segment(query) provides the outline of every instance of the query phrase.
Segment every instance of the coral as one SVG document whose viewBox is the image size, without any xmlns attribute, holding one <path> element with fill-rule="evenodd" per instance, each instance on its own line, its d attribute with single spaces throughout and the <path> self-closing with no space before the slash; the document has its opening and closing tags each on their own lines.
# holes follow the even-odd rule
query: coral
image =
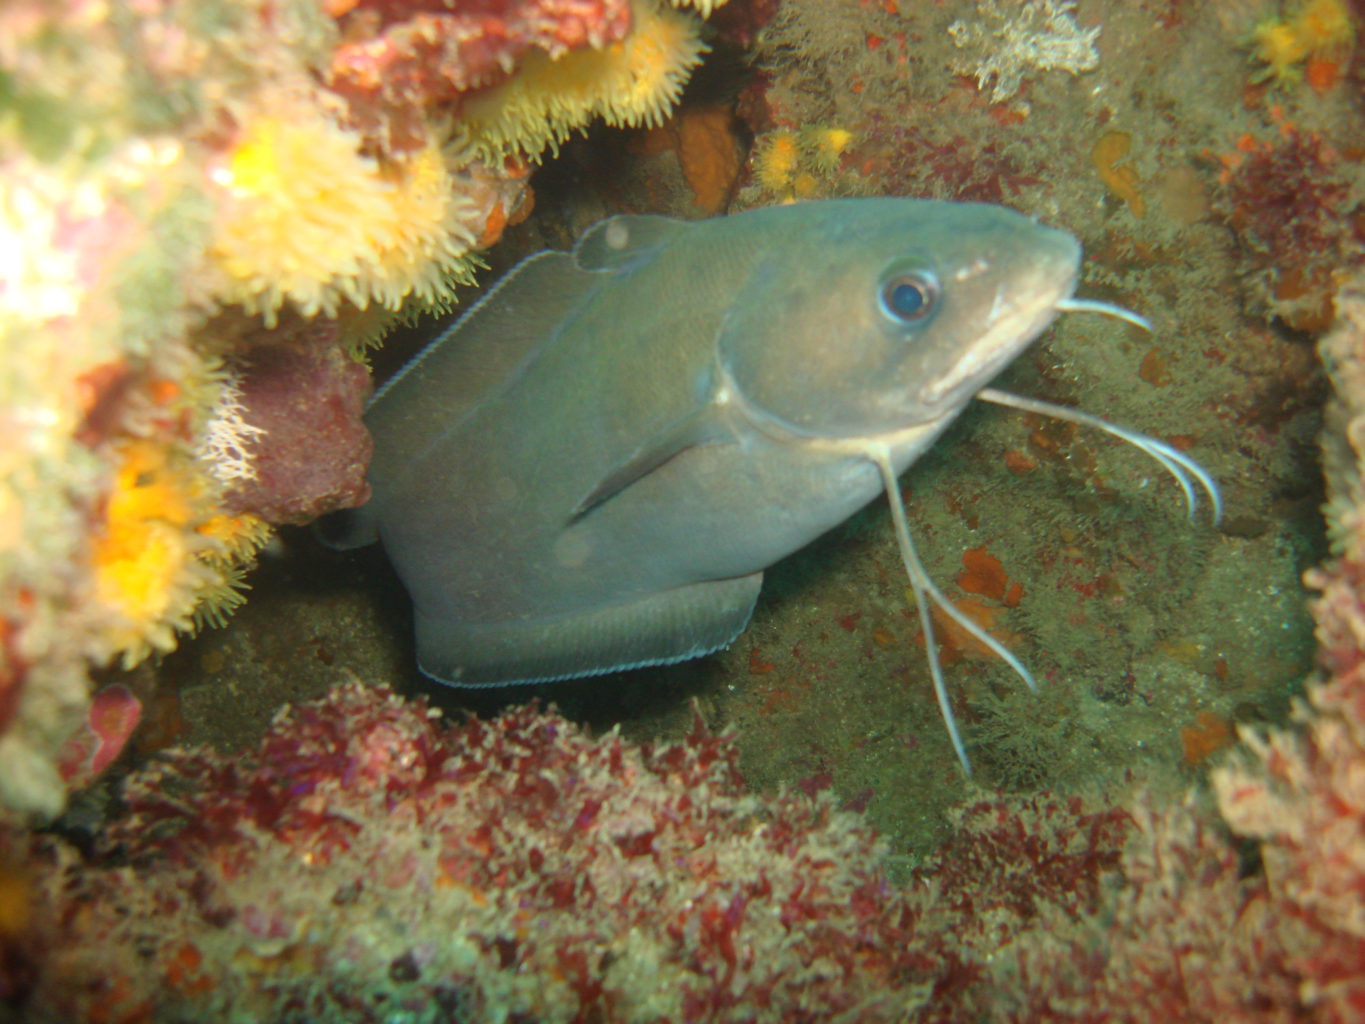
<svg viewBox="0 0 1365 1024">
<path fill-rule="evenodd" d="M 831 796 L 793 793 L 762 801 L 742 789 L 734 746 L 697 725 L 682 744 L 640 748 L 613 733 L 594 741 L 557 716 L 525 708 L 453 728 L 439 726 L 424 706 L 352 683 L 281 716 L 254 755 L 231 759 L 202 750 L 181 752 L 129 779 L 122 793 L 130 809 L 93 862 L 81 866 L 59 842 L 39 843 L 28 951 L 42 950 L 23 1004 L 29 1020 L 75 1023 L 139 1013 L 144 1020 L 231 1019 L 245 1013 L 262 1023 L 306 1017 L 357 1021 L 474 1019 L 673 1021 L 814 1020 L 900 1021 L 931 997 L 930 979 L 947 965 L 910 948 L 912 910 L 877 871 L 884 847 L 853 814 L 836 810 Z M 1084 884 L 1104 862 L 1038 844 L 1049 885 Z"/>
<path fill-rule="evenodd" d="M 1136 1024 L 1158 1018 L 1186 1021 L 1287 1022 L 1303 1019 L 1294 974 L 1282 963 L 1284 933 L 1295 931 L 1292 922 L 1278 921 L 1269 912 L 1263 882 L 1240 878 L 1238 854 L 1207 821 L 1207 813 L 1190 803 L 1156 811 L 1147 800 L 1132 808 L 1130 838 L 1116 867 L 1126 883 L 1104 902 L 1103 921 L 1075 922 L 1049 912 L 1040 916 L 1039 926 L 1016 937 L 993 966 L 1002 991 L 993 1016 L 1002 1021 L 1108 1022 Z"/>
<path fill-rule="evenodd" d="M 554 150 L 569 135 L 599 115 L 607 124 L 658 126 L 679 95 L 684 81 L 706 51 L 691 16 L 654 5 L 653 0 L 633 0 L 631 7 L 632 30 L 624 39 L 599 48 L 588 48 L 564 55 L 540 52 L 529 53 L 516 74 L 505 83 L 479 92 L 464 104 L 462 126 L 474 148 L 489 159 L 506 155 L 534 155 L 547 148 Z"/>
<path fill-rule="evenodd" d="M 754 176 L 759 185 L 768 192 L 776 194 L 786 193 L 800 156 L 796 133 L 788 130 L 778 130 L 768 134 L 755 149 L 754 164 Z"/>
<path fill-rule="evenodd" d="M 129 5 L 21 0 L 0 8 L 0 243 L 0 607 L 0 806 L 51 816 L 65 797 L 57 762 L 63 740 L 86 729 L 90 665 L 170 650 L 180 632 L 221 621 L 242 599 L 243 578 L 272 522 L 294 522 L 363 497 L 368 441 L 358 416 L 368 382 L 358 352 L 401 318 L 448 307 L 488 246 L 530 206 L 527 161 L 598 113 L 621 124 L 660 121 L 702 51 L 695 15 L 640 0 L 487 0 L 466 4 L 293 0 L 207 5 L 191 0 Z M 490 146 L 477 117 L 534 80 L 537 86 Z"/>
<path fill-rule="evenodd" d="M 118 657 L 127 668 L 154 651 L 168 651 L 176 647 L 176 631 L 193 631 L 197 621 L 219 621 L 225 612 L 239 604 L 242 566 L 249 564 L 268 534 L 260 523 L 217 513 L 215 482 L 203 473 L 202 464 L 180 446 L 135 439 L 117 448 L 120 466 L 104 507 L 104 520 L 91 537 L 91 561 L 94 593 L 83 613 L 85 629 L 91 634 L 84 651 L 98 664 Z"/>
<path fill-rule="evenodd" d="M 201 559 L 214 573 L 213 580 L 202 588 L 192 609 L 193 620 L 189 631 L 195 631 L 207 625 L 223 626 L 233 610 L 245 603 L 244 590 L 249 589 L 245 581 L 247 571 L 254 563 L 256 554 L 272 536 L 271 525 L 252 513 L 234 514 L 222 512 L 196 527 L 196 533 L 210 541 L 212 545 L 200 555 Z"/>
<path fill-rule="evenodd" d="M 839 169 L 842 156 L 854 141 L 853 133 L 846 128 L 836 127 L 816 127 L 808 132 L 813 159 L 818 169 L 825 173 L 833 173 Z"/>
<path fill-rule="evenodd" d="M 1278 912 L 1303 932 L 1303 944 L 1289 955 L 1290 966 L 1311 980 L 1302 995 L 1319 1020 L 1356 1021 L 1365 1011 L 1365 828 L 1365 628 L 1365 453 L 1359 447 L 1360 430 L 1365 421 L 1365 281 L 1357 277 L 1337 297 L 1337 326 L 1320 342 L 1321 356 L 1331 372 L 1335 392 L 1327 411 L 1324 440 L 1329 506 L 1338 555 L 1330 564 L 1309 574 L 1308 583 L 1320 594 L 1314 604 L 1325 680 L 1308 688 L 1308 704 L 1297 709 L 1302 730 L 1259 735 L 1245 730 L 1242 737 L 1255 755 L 1219 770 L 1214 778 L 1223 814 L 1235 830 L 1261 840 L 1261 857 Z"/>
<path fill-rule="evenodd" d="M 836 177 L 842 169 L 843 157 L 853 143 L 853 134 L 847 129 L 825 125 L 812 125 L 801 130 L 777 129 L 762 136 L 755 147 L 753 157 L 753 180 L 763 192 L 785 201 L 811 198 L 823 192 L 828 193 L 834 191 Z"/>
<path fill-rule="evenodd" d="M 999 103 L 1013 96 L 1020 88 L 1024 75 L 1033 70 L 1065 70 L 1073 74 L 1094 69 L 1099 62 L 1095 44 L 1100 28 L 1080 29 L 1073 14 L 1075 4 L 1066 0 L 1028 0 L 1012 7 L 995 0 L 977 0 L 977 21 L 955 21 L 948 29 L 956 46 L 963 51 L 956 64 L 958 70 L 974 77 L 982 90 L 991 87 L 991 102 Z"/>
<path fill-rule="evenodd" d="M 1023 799 L 975 801 L 951 813 L 952 836 L 931 860 L 914 871 L 933 899 L 927 901 L 938 913 L 956 918 L 956 931 L 965 948 L 988 948 L 983 938 L 993 932 L 1001 940 L 1048 912 L 1078 919 L 1097 911 L 1102 903 L 1104 879 L 1120 867 L 1132 824 L 1129 814 L 1119 808 L 1093 809 L 1077 796 L 1064 801 L 1046 794 Z"/>
<path fill-rule="evenodd" d="M 434 134 L 423 145 L 400 157 L 375 158 L 362 152 L 363 138 L 330 121 L 317 94 L 303 97 L 265 95 L 241 114 L 240 137 L 209 168 L 210 179 L 220 191 L 217 223 L 208 256 L 224 280 L 217 291 L 250 312 L 262 312 L 267 327 L 274 327 L 277 313 L 286 300 L 306 316 L 335 315 L 343 298 L 362 310 L 373 301 L 394 310 L 410 295 L 432 307 L 447 301 L 452 285 L 471 282 L 470 251 L 486 213 L 461 196 L 453 179 L 467 159 Z"/>
<path fill-rule="evenodd" d="M 1247 43 L 1254 59 L 1265 65 L 1254 77 L 1257 81 L 1269 80 L 1279 86 L 1291 86 L 1300 81 L 1306 70 L 1311 84 L 1320 92 L 1334 84 L 1341 62 L 1348 54 L 1354 40 L 1354 26 L 1351 15 L 1342 0 L 1301 0 L 1292 11 L 1266 17 L 1254 27 Z"/>
<path fill-rule="evenodd" d="M 103 524 L 93 535 L 91 556 L 94 588 L 94 614 L 109 620 L 98 631 L 94 657 L 100 662 L 121 654 L 125 666 L 135 663 L 152 650 L 173 650 L 175 629 L 189 629 L 197 592 L 218 582 L 201 557 L 210 544 L 196 529 L 213 515 L 207 486 L 194 461 L 175 447 L 139 439 L 120 446 L 118 474 L 106 499 Z"/>
<path fill-rule="evenodd" d="M 510 76 L 522 61 L 542 52 L 555 59 L 582 48 L 600 49 L 621 41 L 631 29 L 629 0 L 591 0 L 567 5 L 558 0 L 490 0 L 450 10 L 446 4 L 396 4 L 375 0 L 356 0 L 337 15 L 342 38 L 331 54 L 326 77 L 329 90 L 346 99 L 347 121 L 385 151 L 401 153 L 421 144 L 428 107 L 447 103 L 480 88 L 494 85 Z"/>
<path fill-rule="evenodd" d="M 1225 157 L 1217 209 L 1243 243 L 1250 276 L 1267 294 L 1261 301 L 1269 312 L 1299 330 L 1320 332 L 1330 325 L 1336 270 L 1360 263 L 1358 171 L 1318 134 L 1304 131 L 1281 119 L 1277 136 L 1269 141 L 1246 135 L 1238 140 L 1235 152 Z"/>
<path fill-rule="evenodd" d="M 633 746 L 614 732 L 593 741 L 564 719 L 528 707 L 445 727 L 424 704 L 349 682 L 320 701 L 284 710 L 255 752 L 233 758 L 202 749 L 173 751 L 125 779 L 122 810 L 86 857 L 58 838 L 0 828 L 0 865 L 26 862 L 18 912 L 0 932 L 0 996 L 28 1021 L 251 1019 L 443 1020 L 800 1021 L 1150 1021 L 1152 1017 L 1239 1022 L 1356 1021 L 1365 992 L 1359 770 L 1364 759 L 1359 647 L 1353 674 L 1316 691 L 1307 735 L 1251 741 L 1261 756 L 1217 775 L 1223 810 L 1235 828 L 1260 837 L 1265 874 L 1249 873 L 1205 806 L 1193 800 L 1162 808 L 1141 794 L 1126 805 L 1051 796 L 973 798 L 952 814 L 950 840 L 895 888 L 880 871 L 886 848 L 855 812 L 836 809 L 826 780 L 764 798 L 744 790 L 733 743 L 696 724 L 680 744 Z"/>
</svg>

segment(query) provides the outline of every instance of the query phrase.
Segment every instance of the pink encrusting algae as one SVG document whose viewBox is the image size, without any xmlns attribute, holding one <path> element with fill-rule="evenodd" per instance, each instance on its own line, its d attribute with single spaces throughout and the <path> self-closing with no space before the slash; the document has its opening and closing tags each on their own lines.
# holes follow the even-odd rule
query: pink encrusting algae
<svg viewBox="0 0 1365 1024">
<path fill-rule="evenodd" d="M 84 865 L 58 844 L 40 843 L 46 916 L 34 935 L 36 984 L 25 1005 L 35 1020 L 122 1019 L 140 1006 L 149 1020 L 225 1019 L 249 1006 L 261 1022 L 291 1019 L 415 1020 L 748 1020 L 756 1010 L 780 1019 L 901 1020 L 930 995 L 912 981 L 931 981 L 943 964 L 925 962 L 906 945 L 914 912 L 877 869 L 885 848 L 855 815 L 837 809 L 831 796 L 785 795 L 766 801 L 745 792 L 736 767 L 737 748 L 698 724 L 681 744 L 634 747 L 614 733 L 593 741 L 561 717 L 526 708 L 446 729 L 420 704 L 353 684 L 283 714 L 253 757 L 231 760 L 202 750 L 181 752 L 127 780 L 128 815 L 109 833 L 101 856 Z"/>
<path fill-rule="evenodd" d="M 745 790 L 731 738 L 709 734 L 699 719 L 682 743 L 636 746 L 614 732 L 594 740 L 560 716 L 525 707 L 447 727 L 423 704 L 351 682 L 321 701 L 286 709 L 253 755 L 231 758 L 202 749 L 178 750 L 125 780 L 125 810 L 87 856 L 57 838 L 2 832 L 4 864 L 24 864 L 25 920 L 0 935 L 0 995 L 31 1022 L 184 1021 L 675 1021 L 1098 1021 L 1203 1020 L 1268 1022 L 1357 1020 L 1365 973 L 1352 923 L 1360 913 L 1361 866 L 1281 876 L 1300 851 L 1338 842 L 1343 830 L 1339 792 L 1297 773 L 1302 806 L 1323 808 L 1322 840 L 1263 794 L 1283 782 L 1285 753 L 1225 776 L 1223 807 L 1235 826 L 1262 835 L 1266 874 L 1244 871 L 1236 846 L 1193 803 L 1161 809 L 1142 796 L 1126 809 L 1046 796 L 981 799 L 957 812 L 952 841 L 897 887 L 882 870 L 887 848 L 857 812 L 838 808 L 829 789 L 761 797 Z M 1311 736 L 1336 735 L 1334 777 L 1362 770 L 1365 746 L 1331 726 L 1342 713 L 1320 698 Z"/>
</svg>

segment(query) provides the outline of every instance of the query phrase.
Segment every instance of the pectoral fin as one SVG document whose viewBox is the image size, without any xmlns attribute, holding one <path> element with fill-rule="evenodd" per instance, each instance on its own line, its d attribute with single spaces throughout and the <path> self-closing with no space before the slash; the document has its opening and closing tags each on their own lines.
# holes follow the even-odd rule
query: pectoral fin
<svg viewBox="0 0 1365 1024">
<path fill-rule="evenodd" d="M 569 524 L 576 522 L 689 449 L 737 442 L 734 431 L 727 417 L 715 405 L 707 404 L 651 437 L 626 460 L 601 479 L 585 497 L 578 502 L 570 516 Z"/>
</svg>

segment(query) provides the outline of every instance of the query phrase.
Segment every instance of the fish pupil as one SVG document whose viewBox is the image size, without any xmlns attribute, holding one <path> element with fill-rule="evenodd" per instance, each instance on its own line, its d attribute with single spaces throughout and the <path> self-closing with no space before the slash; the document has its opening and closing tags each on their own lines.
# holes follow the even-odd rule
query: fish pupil
<svg viewBox="0 0 1365 1024">
<path fill-rule="evenodd" d="M 881 302 L 885 313 L 894 320 L 902 322 L 916 322 L 926 317 L 932 308 L 936 293 L 931 281 L 918 274 L 901 274 L 885 282 L 881 290 Z"/>
</svg>

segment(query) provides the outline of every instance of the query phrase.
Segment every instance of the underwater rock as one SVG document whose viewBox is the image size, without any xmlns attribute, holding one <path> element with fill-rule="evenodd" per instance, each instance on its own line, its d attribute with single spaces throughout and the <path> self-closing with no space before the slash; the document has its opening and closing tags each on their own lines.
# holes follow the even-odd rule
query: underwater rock
<svg viewBox="0 0 1365 1024">
<path fill-rule="evenodd" d="M 615 731 L 594 740 L 565 719 L 529 706 L 447 727 L 424 704 L 351 681 L 318 701 L 283 710 L 257 750 L 233 757 L 197 747 L 169 752 L 125 780 L 122 811 L 84 855 L 60 837 L 0 828 L 0 1004 L 33 1024 L 232 1019 L 244 1014 L 264 1024 L 310 1019 L 425 1022 L 473 1020 L 676 1022 L 807 1021 L 1093 1021 L 1148 1022 L 1164 1008 L 1177 1020 L 1268 1022 L 1357 1020 L 1362 990 L 1359 816 L 1324 798 L 1352 795 L 1364 748 L 1329 722 L 1341 714 L 1322 699 L 1307 747 L 1289 736 L 1274 740 L 1275 757 L 1222 776 L 1219 790 L 1235 828 L 1262 835 L 1268 876 L 1243 871 L 1242 857 L 1198 800 L 1163 807 L 1145 795 L 1122 807 L 1048 795 L 973 798 L 952 814 L 952 839 L 897 886 L 883 873 L 887 849 L 858 812 L 838 807 L 827 779 L 765 797 L 745 789 L 733 739 L 709 734 L 699 718 L 681 743 L 632 745 Z M 1313 821 L 1273 795 L 1285 791 L 1333 813 Z M 1281 858 L 1296 851 L 1337 855 L 1305 872 Z M 1333 788 L 1303 781 L 1335 777 Z"/>
<path fill-rule="evenodd" d="M 325 510 L 363 500 L 368 443 L 357 417 L 367 384 L 356 355 L 403 315 L 447 308 L 485 250 L 528 208 L 528 165 L 600 114 L 629 125 L 661 120 L 703 51 L 698 20 L 719 4 L 698 0 L 691 14 L 650 0 L 499 0 L 461 5 L 299 0 L 205 6 L 190 0 L 128 6 L 19 0 L 0 9 L 0 71 L 7 117 L 0 129 L 0 229 L 12 258 L 0 265 L 0 737 L 0 808 L 43 819 L 59 811 L 67 793 L 56 766 L 62 743 L 84 727 L 90 665 L 133 664 L 205 622 L 219 624 L 242 599 L 240 585 L 272 522 L 302 522 Z M 307 348 L 266 349 L 280 324 L 321 317 L 331 340 Z M 475 96 L 497 142 L 481 141 L 471 106 Z M 222 319 L 238 322 L 236 340 L 216 331 Z M 254 364 L 244 381 L 236 373 L 245 350 Z"/>
<path fill-rule="evenodd" d="M 313 330 L 296 344 L 278 344 L 255 349 L 247 356 L 239 387 L 244 419 L 263 433 L 252 440 L 252 477 L 235 483 L 225 499 L 225 507 L 235 514 L 251 513 L 273 524 L 304 524 L 324 513 L 361 504 L 370 496 L 365 474 L 373 444 L 361 418 L 371 387 L 366 366 L 348 357 L 334 342 L 335 330 Z"/>
</svg>

